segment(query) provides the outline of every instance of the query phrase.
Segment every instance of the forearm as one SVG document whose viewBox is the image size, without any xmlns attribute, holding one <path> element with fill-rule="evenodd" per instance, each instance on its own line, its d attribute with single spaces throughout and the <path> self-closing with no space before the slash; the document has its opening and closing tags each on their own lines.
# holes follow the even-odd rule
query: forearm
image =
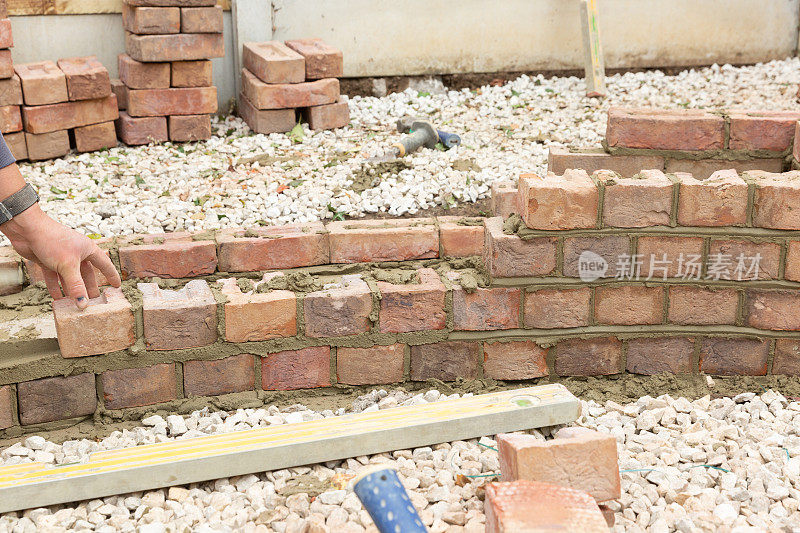
<svg viewBox="0 0 800 533">
<path fill-rule="evenodd" d="M 0 230 L 12 240 L 22 234 L 34 230 L 37 222 L 44 214 L 38 203 L 37 203 L 4 224 L 0 225 Z M 19 170 L 18 166 L 14 163 L 0 169 L 0 200 L 7 198 L 22 189 L 26 183 Z"/>
</svg>

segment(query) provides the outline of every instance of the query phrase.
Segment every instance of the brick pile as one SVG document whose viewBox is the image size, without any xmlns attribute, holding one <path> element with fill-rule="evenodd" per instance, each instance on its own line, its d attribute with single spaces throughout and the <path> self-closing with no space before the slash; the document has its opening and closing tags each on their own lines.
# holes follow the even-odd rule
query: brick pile
<svg viewBox="0 0 800 533">
<path fill-rule="evenodd" d="M 13 38 L 10 20 L 8 14 L 6 0 L 0 0 L 0 128 L 7 144 L 17 159 L 23 159 L 27 156 L 25 145 L 25 135 L 22 131 L 21 105 L 23 104 L 20 82 L 14 71 L 10 47 L 13 48 Z"/>
<path fill-rule="evenodd" d="M 138 145 L 165 141 L 182 142 L 208 139 L 211 135 L 211 115 L 217 111 L 217 90 L 212 83 L 212 65 L 210 59 L 224 56 L 223 15 L 221 6 L 215 5 L 217 0 L 123 0 L 123 23 L 126 34 L 126 53 L 118 56 L 119 79 L 114 82 L 115 91 L 119 97 L 120 118 L 117 122 L 117 131 L 121 140 L 128 145 Z"/>
<path fill-rule="evenodd" d="M 348 103 L 341 99 L 338 79 L 343 73 L 343 53 L 318 39 L 303 39 L 284 42 L 274 41 L 258 43 L 244 43 L 243 51 L 242 88 L 239 101 L 239 114 L 253 131 L 266 134 L 290 131 L 297 122 L 299 114 L 312 130 L 333 129 L 346 126 L 350 120 Z"/>
</svg>

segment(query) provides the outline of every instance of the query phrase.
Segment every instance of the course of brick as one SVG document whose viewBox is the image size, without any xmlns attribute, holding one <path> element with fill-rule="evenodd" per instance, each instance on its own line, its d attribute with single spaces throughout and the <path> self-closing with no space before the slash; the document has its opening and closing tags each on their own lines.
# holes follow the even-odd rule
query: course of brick
<svg viewBox="0 0 800 533">
<path fill-rule="evenodd" d="M 266 134 L 291 131 L 299 118 L 313 130 L 335 129 L 346 126 L 350 120 L 348 103 L 341 99 L 338 79 L 343 73 L 343 56 L 341 51 L 330 46 L 319 39 L 301 39 L 284 42 L 274 41 L 256 43 L 243 43 L 243 54 L 242 87 L 239 99 L 239 114 L 253 131 Z"/>
<path fill-rule="evenodd" d="M 23 101 L 20 81 L 14 70 L 10 48 L 13 48 L 13 38 L 11 24 L 8 13 L 6 0 L 0 0 L 0 129 L 7 144 L 17 159 L 27 159 L 27 151 L 21 116 L 21 108 Z"/>
</svg>

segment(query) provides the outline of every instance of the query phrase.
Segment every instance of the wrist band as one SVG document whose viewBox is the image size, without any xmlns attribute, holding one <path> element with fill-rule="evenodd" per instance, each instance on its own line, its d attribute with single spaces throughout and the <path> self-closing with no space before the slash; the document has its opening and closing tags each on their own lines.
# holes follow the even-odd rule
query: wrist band
<svg viewBox="0 0 800 533">
<path fill-rule="evenodd" d="M 6 223 L 26 210 L 39 201 L 39 197 L 37 193 L 30 184 L 26 184 L 22 189 L 0 202 L 0 225 Z"/>
</svg>

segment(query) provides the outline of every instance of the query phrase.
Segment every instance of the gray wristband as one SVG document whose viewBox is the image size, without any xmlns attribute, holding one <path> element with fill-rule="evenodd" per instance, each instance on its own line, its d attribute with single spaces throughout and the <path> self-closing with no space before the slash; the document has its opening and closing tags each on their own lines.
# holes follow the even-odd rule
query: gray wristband
<svg viewBox="0 0 800 533">
<path fill-rule="evenodd" d="M 4 200 L 0 201 L 0 225 L 6 223 L 26 210 L 39 201 L 39 197 L 37 193 L 30 184 L 26 184 L 22 189 L 10 196 Z"/>
</svg>

